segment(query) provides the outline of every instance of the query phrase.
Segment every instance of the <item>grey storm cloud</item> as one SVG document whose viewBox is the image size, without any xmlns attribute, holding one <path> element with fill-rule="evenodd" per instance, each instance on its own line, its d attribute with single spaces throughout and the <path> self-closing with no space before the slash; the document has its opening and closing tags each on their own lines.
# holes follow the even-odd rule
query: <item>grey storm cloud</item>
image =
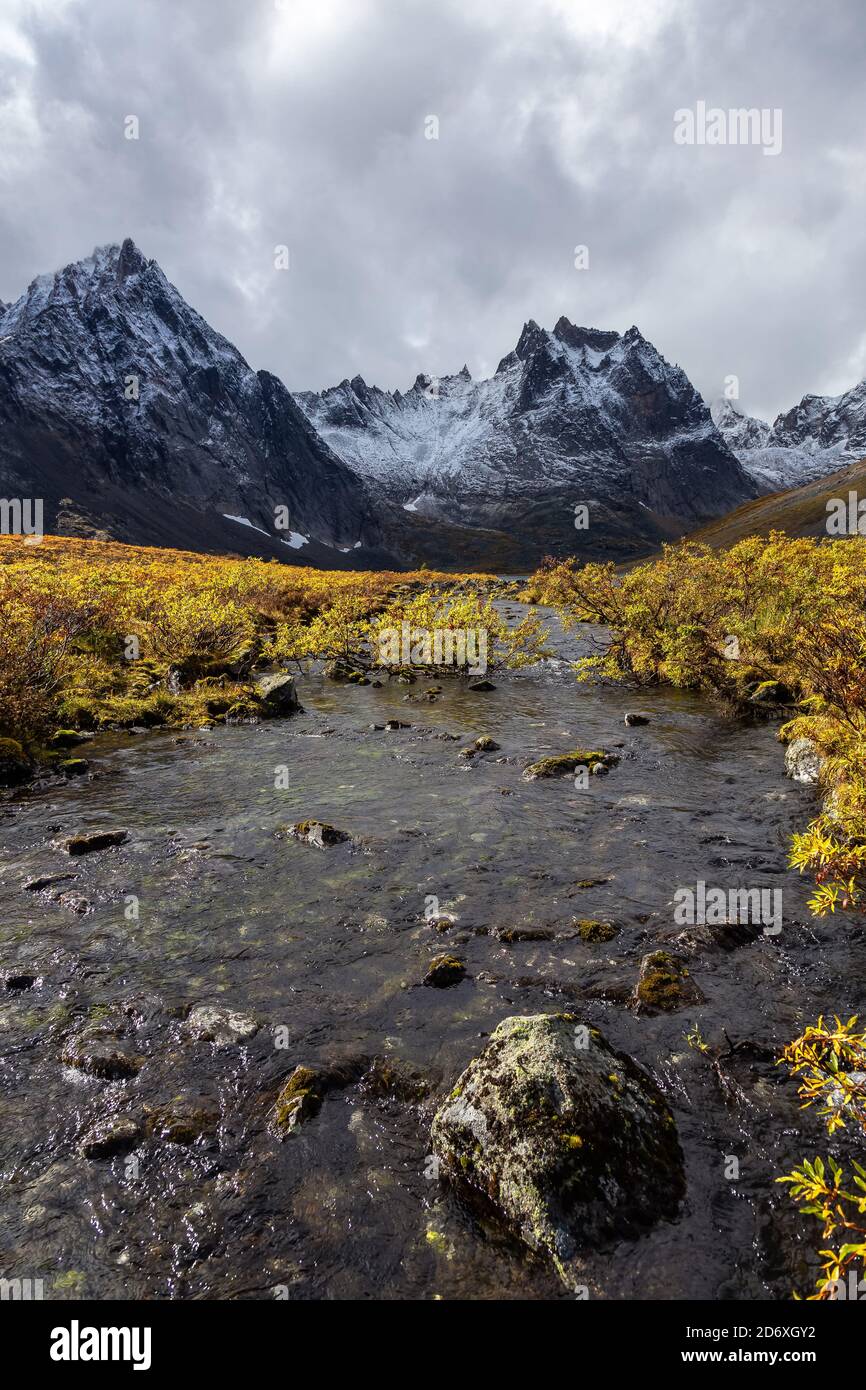
<svg viewBox="0 0 866 1390">
<path fill-rule="evenodd" d="M 731 375 L 740 379 L 740 407 L 769 418 L 808 391 L 836 394 L 866 375 L 866 159 L 863 0 L 822 5 L 752 0 L 722 6 L 702 0 L 174 0 L 5 0 L 0 13 L 0 300 L 13 300 L 32 278 L 129 234 L 215 327 L 237 344 L 252 365 L 278 373 L 292 389 L 317 389 L 358 373 L 384 387 L 407 387 L 419 371 L 491 373 L 530 317 L 550 327 L 562 313 L 580 324 L 624 330 L 633 322 L 713 400 Z M 677 144 L 674 113 L 700 103 L 725 111 L 745 107 L 782 111 L 782 149 L 774 158 L 754 144 Z M 274 269 L 275 246 L 289 247 L 290 269 Z M 589 268 L 575 267 L 575 247 L 588 247 Z M 125 139 L 124 122 L 137 116 L 139 139 Z"/>
</svg>

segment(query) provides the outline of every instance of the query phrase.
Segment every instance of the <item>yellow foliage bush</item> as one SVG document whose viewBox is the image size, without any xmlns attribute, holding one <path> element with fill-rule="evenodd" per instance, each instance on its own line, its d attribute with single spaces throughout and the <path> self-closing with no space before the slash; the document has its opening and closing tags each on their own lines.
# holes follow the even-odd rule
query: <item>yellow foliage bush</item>
<svg viewBox="0 0 866 1390">
<path fill-rule="evenodd" d="M 38 546 L 25 546 L 18 537 L 0 537 L 0 735 L 28 743 L 40 740 L 60 725 L 98 727 L 108 723 L 167 722 L 209 717 L 209 707 L 229 703 L 202 688 L 178 692 L 170 667 L 185 686 L 225 671 L 225 690 L 242 706 L 252 698 L 248 687 L 231 684 L 261 662 L 342 651 L 368 633 L 367 623 L 393 600 L 419 586 L 453 587 L 456 576 L 433 573 L 326 571 L 262 561 L 48 536 Z M 493 576 L 474 576 L 470 580 L 482 584 Z"/>
</svg>

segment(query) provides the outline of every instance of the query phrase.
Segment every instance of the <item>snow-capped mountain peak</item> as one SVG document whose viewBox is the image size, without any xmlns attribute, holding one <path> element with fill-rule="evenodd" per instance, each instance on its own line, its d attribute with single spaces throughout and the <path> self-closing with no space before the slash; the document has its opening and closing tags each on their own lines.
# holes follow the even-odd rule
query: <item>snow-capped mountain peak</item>
<svg viewBox="0 0 866 1390">
<path fill-rule="evenodd" d="M 236 348 L 191 308 L 154 260 L 147 259 L 131 239 L 96 248 L 92 254 L 51 274 L 40 275 L 3 315 L 0 336 L 0 467 L 4 487 L 44 498 L 48 523 L 70 496 L 82 514 L 122 538 L 173 537 L 186 508 L 183 533 L 199 527 L 201 544 L 223 545 L 237 528 L 226 525 L 225 516 L 244 516 L 272 536 L 275 553 L 281 548 L 273 523 L 278 505 L 288 509 L 295 530 L 328 545 L 354 545 L 370 514 L 364 485 L 322 443 L 281 382 L 266 372 L 255 372 Z"/>
<path fill-rule="evenodd" d="M 772 424 L 740 414 L 728 401 L 715 415 L 717 427 L 746 470 L 765 491 L 782 490 L 800 485 L 826 475 L 866 455 L 866 381 L 862 381 L 847 392 L 835 397 L 807 394 L 789 411 L 780 413 Z"/>
<path fill-rule="evenodd" d="M 493 377 L 475 381 L 465 367 L 452 376 L 419 375 L 410 390 L 390 392 L 355 379 L 321 392 L 299 392 L 297 402 L 338 456 L 392 501 L 423 516 L 488 527 L 525 526 L 527 509 L 560 514 L 588 495 L 599 499 L 599 515 L 619 515 L 623 529 L 652 532 L 652 522 L 637 516 L 638 505 L 659 517 L 693 522 L 745 500 L 755 492 L 715 428 L 705 404 L 680 368 L 670 365 L 634 325 L 625 333 L 577 326 L 562 316 L 551 331 L 530 318 L 523 326 L 514 349 L 501 359 Z"/>
</svg>

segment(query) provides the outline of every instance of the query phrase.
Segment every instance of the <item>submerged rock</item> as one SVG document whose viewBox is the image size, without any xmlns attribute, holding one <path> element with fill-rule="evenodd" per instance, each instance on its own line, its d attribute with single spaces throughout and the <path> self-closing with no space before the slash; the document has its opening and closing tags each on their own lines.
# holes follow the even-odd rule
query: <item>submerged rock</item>
<svg viewBox="0 0 866 1390">
<path fill-rule="evenodd" d="M 545 757 L 527 767 L 523 773 L 523 779 L 528 781 L 537 779 L 558 777 L 574 773 L 580 767 L 587 767 L 591 773 L 608 770 L 619 762 L 619 756 L 606 750 L 596 750 L 574 749 L 567 753 Z"/>
<path fill-rule="evenodd" d="M 265 714 L 273 716 L 284 716 L 300 710 L 294 677 L 287 673 L 272 673 L 255 677 L 255 687 Z"/>
<path fill-rule="evenodd" d="M 135 1053 L 128 1042 L 114 1028 L 103 1028 L 97 1025 L 86 1029 L 82 1032 L 66 1040 L 61 1051 L 61 1060 L 67 1065 L 104 1080 L 116 1080 L 127 1079 L 137 1074 L 146 1059 Z"/>
<path fill-rule="evenodd" d="M 201 1137 L 215 1134 L 219 1124 L 220 1112 L 218 1104 L 209 1098 L 189 1092 L 183 1092 L 160 1104 L 145 1104 L 144 1109 L 147 1119 L 147 1133 L 159 1139 L 183 1145 L 192 1145 Z"/>
<path fill-rule="evenodd" d="M 79 856 L 117 846 L 126 842 L 128 838 L 128 831 L 124 830 L 105 831 L 86 833 L 68 838 L 63 843 L 63 847 L 70 856 Z"/>
<path fill-rule="evenodd" d="M 185 1022 L 184 1030 L 191 1038 L 224 1046 L 246 1042 L 258 1032 L 259 1024 L 249 1016 L 229 1008 L 212 1004 L 203 1004 L 193 1007 Z"/>
<path fill-rule="evenodd" d="M 495 685 L 487 679 L 472 683 L 467 687 L 470 691 L 478 693 L 484 693 L 492 691 L 496 689 Z"/>
<path fill-rule="evenodd" d="M 670 1012 L 686 1005 L 705 1003 L 704 995 L 691 977 L 687 966 L 681 957 L 668 952 L 659 950 L 647 954 L 641 961 L 639 975 L 632 1002 L 639 1012 Z"/>
<path fill-rule="evenodd" d="M 790 743 L 785 752 L 785 765 L 787 775 L 802 783 L 813 784 L 818 782 L 823 761 L 822 757 L 813 741 L 807 738 L 799 738 Z"/>
<path fill-rule="evenodd" d="M 130 1116 L 113 1116 L 98 1122 L 83 1136 L 80 1146 L 80 1151 L 84 1157 L 91 1159 L 105 1159 L 130 1150 L 138 1144 L 143 1136 L 142 1126 Z"/>
<path fill-rule="evenodd" d="M 347 841 L 350 836 L 327 823 L 314 820 L 308 820 L 291 825 L 289 832 L 292 837 L 321 849 Z"/>
<path fill-rule="evenodd" d="M 656 1085 L 631 1058 L 612 1049 L 598 1031 L 583 1024 L 571 1013 L 507 1018 L 498 1025 L 483 1052 L 471 1062 L 433 1120 L 432 1143 L 442 1176 L 483 1201 L 533 1250 L 550 1257 L 564 1282 L 572 1289 L 581 1282 L 581 1252 L 640 1232 L 675 1213 L 685 1188 L 683 1160 L 672 1115 Z"/>
<path fill-rule="evenodd" d="M 448 953 L 443 953 L 433 958 L 425 974 L 423 981 L 424 985 L 442 988 L 458 983 L 466 974 L 465 965 L 459 958 Z"/>
<path fill-rule="evenodd" d="M 77 881 L 78 875 L 74 873 L 68 872 L 33 878 L 23 884 L 24 891 L 41 892 L 61 883 L 71 881 Z"/>
</svg>

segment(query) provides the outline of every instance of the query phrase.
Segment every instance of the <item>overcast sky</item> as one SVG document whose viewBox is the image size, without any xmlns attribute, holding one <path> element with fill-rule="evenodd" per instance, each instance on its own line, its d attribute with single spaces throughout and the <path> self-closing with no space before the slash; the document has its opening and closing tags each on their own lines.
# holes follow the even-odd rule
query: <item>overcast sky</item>
<svg viewBox="0 0 866 1390">
<path fill-rule="evenodd" d="M 394 0 L 0 0 L 0 299 L 13 300 L 33 277 L 129 234 L 215 327 L 235 342 L 254 367 L 272 369 L 293 389 L 320 388 L 359 373 L 383 387 L 409 387 L 418 372 L 491 374 L 530 317 L 550 328 L 562 313 L 577 323 L 623 331 L 633 323 L 713 401 L 730 374 L 740 378 L 740 409 L 770 417 L 809 391 L 836 394 L 866 375 L 866 10 L 856 0 Z M 766 156 L 760 144 L 676 144 L 674 112 L 711 107 L 782 110 L 782 152 Z M 289 247 L 290 270 L 274 269 L 274 247 Z M 588 247 L 589 268 L 575 268 L 575 246 Z M 139 139 L 124 138 L 129 115 L 139 118 Z"/>
</svg>

